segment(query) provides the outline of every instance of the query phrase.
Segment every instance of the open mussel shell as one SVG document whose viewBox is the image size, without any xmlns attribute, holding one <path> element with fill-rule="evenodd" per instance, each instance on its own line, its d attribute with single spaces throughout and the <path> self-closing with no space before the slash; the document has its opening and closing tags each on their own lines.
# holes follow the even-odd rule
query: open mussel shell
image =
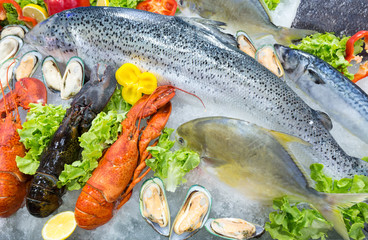
<svg viewBox="0 0 368 240">
<path fill-rule="evenodd" d="M 236 37 L 238 46 L 239 49 L 248 55 L 254 58 L 255 58 L 256 51 L 257 51 L 253 42 L 249 36 L 243 31 L 239 31 L 236 33 Z"/>
<path fill-rule="evenodd" d="M 1 64 L 0 65 L 0 80 L 2 85 L 5 90 L 8 86 L 7 81 L 11 87 L 12 81 L 13 71 L 18 61 L 19 60 L 15 58 L 11 58 L 9 59 L 8 59 Z"/>
<path fill-rule="evenodd" d="M 20 25 L 6 25 L 1 32 L 0 38 L 2 39 L 7 36 L 17 36 L 23 39 L 25 35 L 29 30 L 26 26 Z"/>
<path fill-rule="evenodd" d="M 66 66 L 66 67 L 62 81 L 61 88 L 61 98 L 65 100 L 70 98 L 77 94 L 81 89 L 84 83 L 85 75 L 85 70 L 84 63 L 82 59 L 78 57 L 73 57 L 71 58 L 70 58 Z"/>
<path fill-rule="evenodd" d="M 229 240 L 237 239 L 241 240 L 255 238 L 260 236 L 264 233 L 265 229 L 263 227 L 256 224 L 250 223 L 244 220 L 236 218 L 225 218 L 213 219 L 211 218 L 206 222 L 205 227 L 207 231 L 216 236 L 226 239 L 231 239 Z"/>
<path fill-rule="evenodd" d="M 40 64 L 42 60 L 42 55 L 37 51 L 33 50 L 26 53 L 22 56 L 20 60 L 15 67 L 15 77 L 17 81 L 18 81 L 23 78 L 32 77 L 32 76 Z"/>
<path fill-rule="evenodd" d="M 212 199 L 210 193 L 203 187 L 198 185 L 194 185 L 189 189 L 183 204 L 180 209 L 176 217 L 171 229 L 170 238 L 172 240 L 181 240 L 186 239 L 192 236 L 196 233 L 202 228 L 206 221 L 209 215 L 212 203 Z"/>
<path fill-rule="evenodd" d="M 265 45 L 263 46 L 257 50 L 256 55 L 256 60 L 268 69 L 278 77 L 282 77 L 284 74 L 284 70 L 278 57 L 273 46 L 271 45 Z"/>
<path fill-rule="evenodd" d="M 147 180 L 143 183 L 140 192 L 139 204 L 140 206 L 140 212 L 143 218 L 160 234 L 164 236 L 169 236 L 170 232 L 170 213 L 162 180 L 159 178 L 155 177 Z"/>
<path fill-rule="evenodd" d="M 42 74 L 43 80 L 45 84 L 50 90 L 55 91 L 60 91 L 61 89 L 62 80 L 62 76 L 59 68 L 57 64 L 55 59 L 51 56 L 48 56 L 43 60 L 42 65 Z"/>
<path fill-rule="evenodd" d="M 20 38 L 16 36 L 7 36 L 0 40 L 0 63 L 2 63 L 8 59 L 12 58 L 18 53 L 20 49 L 23 45 L 23 40 Z"/>
</svg>

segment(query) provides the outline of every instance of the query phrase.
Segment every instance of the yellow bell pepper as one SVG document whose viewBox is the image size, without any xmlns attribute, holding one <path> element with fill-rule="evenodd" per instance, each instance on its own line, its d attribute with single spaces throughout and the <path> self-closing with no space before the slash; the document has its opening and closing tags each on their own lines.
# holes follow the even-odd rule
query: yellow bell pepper
<svg viewBox="0 0 368 240">
<path fill-rule="evenodd" d="M 157 80 L 155 76 L 151 73 L 147 72 L 141 73 L 141 72 L 136 65 L 130 63 L 126 63 L 119 68 L 116 72 L 115 76 L 118 83 L 124 87 L 122 91 L 122 95 L 125 101 L 133 105 L 141 98 L 143 94 L 151 94 L 157 87 Z"/>
</svg>

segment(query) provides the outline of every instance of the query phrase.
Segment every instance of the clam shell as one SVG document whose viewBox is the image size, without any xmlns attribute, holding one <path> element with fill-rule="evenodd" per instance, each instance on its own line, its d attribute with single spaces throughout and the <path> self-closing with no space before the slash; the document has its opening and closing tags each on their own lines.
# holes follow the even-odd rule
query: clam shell
<svg viewBox="0 0 368 240">
<path fill-rule="evenodd" d="M 72 97 L 78 93 L 81 89 L 84 83 L 85 74 L 85 70 L 84 63 L 82 59 L 78 57 L 73 57 L 69 59 L 69 60 L 66 67 L 62 81 L 61 88 L 61 98 L 65 100 L 66 100 Z"/>
<path fill-rule="evenodd" d="M 0 38 L 2 39 L 7 36 L 17 36 L 23 39 L 25 35 L 29 30 L 26 26 L 20 25 L 6 25 L 1 32 L 1 34 Z"/>
<path fill-rule="evenodd" d="M 30 51 L 24 54 L 18 63 L 15 67 L 15 77 L 17 81 L 18 81 L 23 78 L 30 77 L 32 76 L 40 64 L 42 60 L 42 56 L 39 52 L 34 50 L 35 51 Z"/>
<path fill-rule="evenodd" d="M 20 49 L 23 45 L 23 40 L 20 38 L 16 36 L 7 36 L 0 40 L 0 63 L 2 63 L 8 59 L 12 58 L 18 53 Z"/>
<path fill-rule="evenodd" d="M 206 230 L 212 234 L 218 237 L 231 240 L 236 239 L 240 240 L 240 239 L 244 240 L 245 239 L 249 239 L 253 238 L 260 237 L 265 231 L 264 227 L 261 226 L 253 223 L 250 223 L 250 224 L 254 225 L 256 229 L 255 233 L 251 236 L 247 238 L 234 238 L 229 236 L 225 236 L 217 232 L 213 229 L 211 225 L 214 220 L 216 220 L 217 219 L 209 218 L 205 225 Z M 239 219 L 230 218 L 226 218 L 224 219 L 233 220 L 237 220 Z M 245 221 L 245 222 L 249 223 L 250 222 Z M 241 220 L 243 221 L 245 220 Z"/>
<path fill-rule="evenodd" d="M 212 203 L 212 199 L 210 194 L 207 190 L 207 189 L 202 186 L 198 185 L 193 185 L 188 191 L 188 192 L 184 201 L 178 213 L 172 226 L 170 235 L 170 239 L 175 240 L 181 240 L 186 239 L 192 236 L 200 230 L 204 225 L 209 215 L 211 208 Z M 197 193 L 203 193 L 207 199 L 208 201 L 208 207 L 206 212 L 202 215 L 201 216 L 201 220 L 200 218 L 201 223 L 199 227 L 190 231 L 186 231 L 181 234 L 177 234 L 175 230 L 177 222 L 181 221 L 182 217 L 180 213 L 187 210 L 188 203 L 193 197 Z M 203 203 L 199 202 L 201 203 L 199 204 L 205 204 Z"/>
<path fill-rule="evenodd" d="M 62 76 L 58 66 L 55 59 L 51 56 L 48 56 L 43 60 L 42 65 L 42 74 L 43 80 L 45 84 L 50 90 L 55 91 L 60 91 L 62 82 Z"/>
<path fill-rule="evenodd" d="M 5 89 L 8 87 L 7 80 L 7 75 L 8 77 L 8 82 L 11 87 L 13 72 L 14 68 L 18 61 L 18 59 L 14 58 L 10 58 L 2 63 L 0 66 L 0 81 L 4 89 Z"/>
<path fill-rule="evenodd" d="M 142 184 L 142 186 L 140 192 L 140 196 L 139 200 L 140 204 L 140 212 L 142 216 L 152 227 L 152 228 L 160 234 L 164 236 L 169 236 L 170 232 L 170 223 L 171 225 L 170 217 L 170 213 L 167 201 L 166 196 L 164 185 L 161 179 L 156 177 L 148 179 Z M 149 218 L 145 216 L 144 211 L 145 208 L 143 200 L 143 195 L 147 189 L 151 184 L 157 185 L 161 190 L 163 200 L 163 204 L 159 207 L 165 208 L 167 208 L 162 211 L 166 211 L 167 223 L 167 225 L 162 227 L 158 223 L 153 221 Z"/>
<path fill-rule="evenodd" d="M 257 51 L 255 46 L 253 42 L 246 32 L 242 31 L 238 31 L 236 34 L 237 44 L 238 42 L 238 48 L 245 53 L 250 56 L 254 58 L 255 58 L 256 51 Z"/>
<path fill-rule="evenodd" d="M 284 70 L 278 57 L 273 46 L 271 45 L 265 45 L 263 46 L 257 50 L 256 55 L 256 60 L 268 69 L 278 77 L 282 77 L 284 74 Z"/>
</svg>

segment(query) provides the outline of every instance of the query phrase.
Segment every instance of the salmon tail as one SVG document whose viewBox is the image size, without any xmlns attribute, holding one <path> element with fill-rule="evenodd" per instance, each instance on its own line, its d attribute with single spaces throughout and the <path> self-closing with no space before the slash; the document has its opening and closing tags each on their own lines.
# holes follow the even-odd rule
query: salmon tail
<svg viewBox="0 0 368 240">
<path fill-rule="evenodd" d="M 288 46 L 294 42 L 292 41 L 296 41 L 301 39 L 307 36 L 317 33 L 316 31 L 304 29 L 289 28 L 283 27 L 279 27 L 279 32 L 278 30 L 276 34 L 273 34 L 274 37 L 276 41 L 280 44 Z"/>
<path fill-rule="evenodd" d="M 348 240 L 350 239 L 341 213 L 339 208 L 346 208 L 351 206 L 357 203 L 362 202 L 368 199 L 368 194 L 325 194 L 326 198 L 324 198 L 322 202 L 314 205 L 325 218 L 327 220 L 333 224 L 334 228 L 340 235 L 343 239 Z"/>
</svg>

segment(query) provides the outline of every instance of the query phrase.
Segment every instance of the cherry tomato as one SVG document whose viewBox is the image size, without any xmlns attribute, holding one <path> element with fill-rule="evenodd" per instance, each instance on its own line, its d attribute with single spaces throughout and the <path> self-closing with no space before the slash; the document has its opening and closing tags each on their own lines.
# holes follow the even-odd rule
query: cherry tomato
<svg viewBox="0 0 368 240">
<path fill-rule="evenodd" d="M 174 0 L 148 0 L 141 2 L 137 5 L 137 9 L 143 10 L 160 14 L 165 15 L 171 15 L 171 16 L 175 15 L 175 13 L 177 9 L 177 2 Z"/>
<path fill-rule="evenodd" d="M 74 8 L 79 7 L 85 7 L 90 6 L 90 4 L 89 0 L 45 0 L 45 4 L 47 5 L 49 15 L 53 15 L 54 14 L 65 10 Z"/>
</svg>

